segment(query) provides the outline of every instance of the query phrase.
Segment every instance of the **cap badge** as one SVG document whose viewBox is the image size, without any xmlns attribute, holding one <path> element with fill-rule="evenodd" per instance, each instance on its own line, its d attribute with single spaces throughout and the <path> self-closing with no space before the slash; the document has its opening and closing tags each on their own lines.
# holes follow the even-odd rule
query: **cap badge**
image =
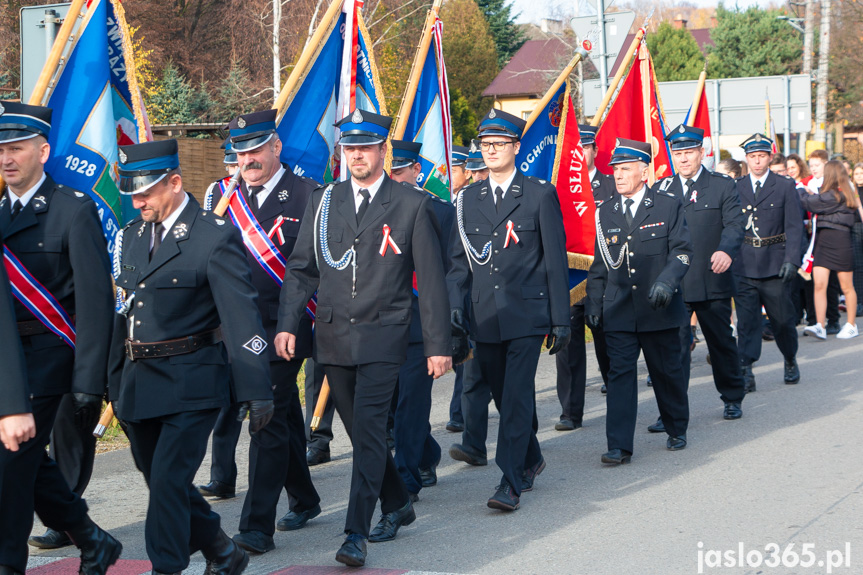
<svg viewBox="0 0 863 575">
<path fill-rule="evenodd" d="M 237 123 L 238 127 L 242 129 L 243 128 L 245 128 L 247 124 L 244 118 L 243 117 L 239 117 Z"/>
<path fill-rule="evenodd" d="M 475 141 L 473 141 L 471 142 L 470 151 L 472 153 L 476 153 L 478 150 L 478 148 Z"/>
<path fill-rule="evenodd" d="M 121 149 L 120 148 L 119 154 L 119 158 L 121 162 L 125 164 L 126 163 L 128 158 L 127 157 L 126 153 Z"/>
<path fill-rule="evenodd" d="M 0 102 L 0 114 L 1 116 L 4 112 L 5 114 L 5 107 Z"/>
<path fill-rule="evenodd" d="M 490 112 L 488 116 L 488 118 L 492 119 L 496 117 L 496 113 L 494 107 Z"/>
<path fill-rule="evenodd" d="M 681 134 L 685 132 L 685 129 L 683 125 L 681 125 L 678 130 Z"/>
<path fill-rule="evenodd" d="M 355 124 L 359 124 L 363 122 L 364 120 L 363 116 L 360 110 L 356 108 L 351 117 L 351 122 Z"/>
<path fill-rule="evenodd" d="M 755 138 L 756 143 L 757 142 L 761 142 L 762 140 L 762 138 L 760 134 L 757 134 Z"/>
</svg>

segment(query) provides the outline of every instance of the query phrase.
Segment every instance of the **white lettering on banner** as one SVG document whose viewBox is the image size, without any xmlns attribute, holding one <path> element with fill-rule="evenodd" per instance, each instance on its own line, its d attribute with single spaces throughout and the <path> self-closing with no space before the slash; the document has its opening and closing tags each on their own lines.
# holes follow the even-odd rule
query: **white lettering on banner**
<svg viewBox="0 0 863 575">
<path fill-rule="evenodd" d="M 293 170 L 294 175 L 303 176 L 305 172 L 304 168 L 303 170 L 299 165 L 296 165 Z"/>
<path fill-rule="evenodd" d="M 582 217 L 585 212 L 587 208 L 587 206 L 585 202 L 579 201 L 574 201 L 573 204 L 577 213 L 579 217 Z"/>
<path fill-rule="evenodd" d="M 358 64 L 362 69 L 368 82 L 372 84 L 372 78 L 370 64 L 366 55 L 362 50 L 358 50 Z"/>
<path fill-rule="evenodd" d="M 109 29 L 108 34 L 109 43 L 108 47 L 109 57 L 109 64 L 112 74 L 122 82 L 126 82 L 126 74 L 125 61 L 122 57 L 123 46 L 122 45 L 122 36 L 118 25 L 114 19 L 109 17 L 107 23 Z M 115 53 L 121 56 L 114 56 Z"/>
<path fill-rule="evenodd" d="M 547 135 L 529 152 L 520 166 L 521 172 L 527 172 L 532 164 L 539 158 L 546 146 L 553 146 L 556 142 L 556 134 L 552 135 Z"/>
</svg>

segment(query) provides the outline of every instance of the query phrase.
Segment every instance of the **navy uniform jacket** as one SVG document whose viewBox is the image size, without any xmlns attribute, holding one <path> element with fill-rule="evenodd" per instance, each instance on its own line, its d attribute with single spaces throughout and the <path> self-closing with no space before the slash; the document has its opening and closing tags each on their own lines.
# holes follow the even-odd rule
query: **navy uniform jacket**
<svg viewBox="0 0 863 575">
<path fill-rule="evenodd" d="M 31 412 L 25 362 L 17 329 L 12 296 L 9 281 L 5 271 L 5 266 L 0 265 L 0 363 L 3 367 L 3 375 L 0 379 L 0 417 L 11 415 Z M 0 253 L 3 246 L 2 236 L 0 236 Z"/>
<path fill-rule="evenodd" d="M 509 190 L 505 193 L 500 210 L 496 210 L 489 179 L 475 183 L 462 190 L 464 232 L 473 248 L 480 254 L 488 241 L 492 243 L 490 261 L 481 267 L 466 253 L 457 222 L 453 229 L 450 242 L 451 268 L 447 276 L 451 307 L 461 309 L 466 295 L 471 294 L 471 339 L 486 343 L 496 343 L 517 338 L 548 334 L 552 326 L 570 326 L 568 268 L 562 215 L 556 190 L 552 185 L 517 172 Z M 504 248 L 509 220 L 513 222 L 513 230 L 519 238 L 518 244 L 511 240 L 508 247 Z"/>
<path fill-rule="evenodd" d="M 594 176 L 591 181 L 594 199 L 597 206 L 601 205 L 602 203 L 611 199 L 616 192 L 616 185 L 612 176 L 605 175 L 598 170 L 596 170 Z"/>
<path fill-rule="evenodd" d="M 287 260 L 296 243 L 301 221 L 311 194 L 320 185 L 313 180 L 295 175 L 285 165 L 285 173 L 261 207 L 253 211 L 264 232 L 268 234 L 272 230 L 277 218 L 282 215 L 285 219 L 280 227 L 285 241 L 284 245 L 280 245 L 278 233 L 273 235 L 272 242 Z M 280 287 L 266 272 L 249 250 L 244 249 L 251 271 L 252 282 L 258 293 L 257 303 L 267 336 L 267 341 L 271 344 L 275 338 L 278 315 Z M 309 314 L 303 314 L 297 335 L 296 356 L 302 358 L 312 357 L 312 322 Z M 276 355 L 274 346 L 270 345 L 268 351 L 270 361 L 284 361 Z M 221 198 L 221 191 L 216 185 L 212 204 L 215 208 Z M 248 189 L 244 181 L 239 190 L 248 200 Z"/>
<path fill-rule="evenodd" d="M 118 286 L 135 296 L 127 317 L 116 313 L 110 365 L 110 391 L 119 420 L 136 421 L 182 412 L 224 407 L 229 404 L 232 379 L 236 402 L 271 399 L 268 356 L 257 344 L 265 335 L 255 301 L 256 296 L 239 230 L 227 220 L 202 211 L 192 197 L 165 237 L 153 260 L 148 261 L 152 225 L 137 218 L 124 228 Z M 130 361 L 125 356 L 124 339 L 130 336 L 137 342 L 155 342 L 192 336 L 221 326 L 223 341 L 183 355 Z M 227 352 L 232 358 L 228 368 Z"/>
<path fill-rule="evenodd" d="M 431 202 L 432 208 L 439 224 L 440 230 L 439 242 L 442 261 L 445 274 L 450 266 L 450 260 L 448 251 L 450 235 L 455 214 L 455 208 L 451 203 L 421 189 L 417 188 L 420 191 L 429 195 Z M 423 341 L 422 336 L 422 325 L 418 297 L 414 295 L 411 302 L 412 314 L 412 318 L 410 326 L 410 343 L 420 343 Z"/>
<path fill-rule="evenodd" d="M 375 362 L 401 363 L 405 361 L 410 332 L 413 273 L 416 269 L 424 348 L 426 357 L 451 355 L 449 311 L 439 239 L 440 229 L 427 193 L 417 191 L 414 186 L 398 183 L 385 176 L 382 185 L 369 205 L 361 225 L 357 225 L 353 191 L 349 180 L 333 185 L 328 213 L 326 243 L 333 259 L 337 262 L 352 246 L 356 251 L 356 295 L 352 297 L 354 268 L 350 265 L 340 271 L 326 263 L 315 226 L 316 213 L 321 204 L 326 188 L 315 190 L 303 217 L 297 242 L 289 259 L 280 302 L 278 331 L 296 334 L 307 300 L 317 289 L 318 298 L 315 334 L 315 360 L 325 365 L 351 366 Z M 384 225 L 391 229 L 391 237 L 402 253 L 397 255 L 390 246 L 380 255 Z"/>
<path fill-rule="evenodd" d="M 631 226 L 627 226 L 624 214 L 624 198 L 618 194 L 598 208 L 599 218 L 594 260 L 588 273 L 586 315 L 601 316 L 604 331 L 646 332 L 678 328 L 688 320 L 679 286 L 688 269 L 692 253 L 689 230 L 686 225 L 683 206 L 677 194 L 655 190 L 647 190 L 637 210 Z M 655 282 L 663 282 L 676 291 L 667 309 L 654 310 L 647 299 L 650 290 Z M 625 255 L 618 269 L 607 268 L 600 251 L 600 230 L 613 262 L 617 261 L 625 245 L 629 246 L 629 268 Z"/>
<path fill-rule="evenodd" d="M 653 186 L 672 193 L 683 200 L 686 223 L 691 233 L 692 253 L 690 268 L 683 279 L 682 288 L 685 302 L 696 302 L 732 297 L 734 293 L 734 284 L 731 268 L 719 275 L 711 270 L 711 256 L 717 251 L 723 251 L 733 259 L 738 255 L 743 238 L 745 222 L 741 209 L 735 181 L 731 178 L 703 168 L 694 183 L 694 193 L 684 198 L 683 187 L 679 176 L 672 176 L 658 182 Z"/>
<path fill-rule="evenodd" d="M 778 275 L 783 263 L 789 262 L 799 267 L 801 263 L 801 248 L 803 240 L 803 223 L 801 219 L 800 203 L 794 180 L 769 172 L 763 187 L 756 200 L 749 175 L 737 179 L 737 188 L 740 196 L 741 210 L 746 222 L 745 236 L 754 238 L 756 232 L 760 238 L 773 237 L 784 233 L 786 237 L 785 242 L 759 247 L 755 247 L 744 242 L 732 268 L 734 274 L 741 277 L 754 278 L 766 278 Z"/>
<path fill-rule="evenodd" d="M 105 394 L 109 343 L 112 329 L 113 301 L 109 256 L 95 202 L 85 193 L 57 184 L 48 175 L 41 187 L 12 222 L 8 203 L 15 199 L 8 193 L 0 203 L 0 231 L 6 245 L 29 271 L 56 299 L 76 324 L 76 349 L 74 353 L 64 341 L 52 333 L 29 336 L 24 343 L 31 393 L 37 397 L 77 392 L 101 395 Z M 36 321 L 35 316 L 16 300 L 15 305 L 16 321 Z"/>
</svg>

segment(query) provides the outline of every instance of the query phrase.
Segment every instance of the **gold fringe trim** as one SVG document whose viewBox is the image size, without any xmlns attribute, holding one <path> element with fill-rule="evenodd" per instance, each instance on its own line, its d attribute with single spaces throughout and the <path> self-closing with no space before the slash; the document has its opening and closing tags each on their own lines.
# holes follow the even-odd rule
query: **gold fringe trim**
<svg viewBox="0 0 863 575">
<path fill-rule="evenodd" d="M 574 305 L 578 303 L 583 300 L 586 296 L 586 279 L 570 290 L 570 306 Z"/>
<path fill-rule="evenodd" d="M 582 254 L 567 252 L 568 264 L 569 269 L 584 271 L 588 271 L 594 260 L 594 257 Z M 570 290 L 570 306 L 574 305 L 583 300 L 586 296 L 586 290 L 587 280 L 585 279 Z"/>
<path fill-rule="evenodd" d="M 131 40 L 131 33 L 125 18 L 125 11 L 121 3 L 117 0 L 109 0 L 112 6 L 121 32 L 124 60 L 126 71 L 127 82 L 132 99 L 133 113 L 137 124 L 138 132 L 139 142 L 146 142 L 148 138 L 146 122 L 144 120 L 144 107 L 137 79 L 136 65 L 133 53 L 133 48 Z"/>
<path fill-rule="evenodd" d="M 563 109 L 556 140 L 556 144 L 555 159 L 553 165 L 553 171 L 551 177 L 551 184 L 557 187 L 557 182 L 562 151 L 562 144 L 565 133 L 565 129 L 568 113 L 570 94 L 570 82 L 568 77 L 565 81 L 566 85 L 564 94 Z"/>
</svg>

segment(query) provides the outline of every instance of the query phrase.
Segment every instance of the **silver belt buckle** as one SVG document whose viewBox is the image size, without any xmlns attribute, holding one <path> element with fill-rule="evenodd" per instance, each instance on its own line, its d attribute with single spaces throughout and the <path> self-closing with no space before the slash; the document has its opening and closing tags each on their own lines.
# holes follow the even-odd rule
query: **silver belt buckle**
<svg viewBox="0 0 863 575">
<path fill-rule="evenodd" d="M 132 338 L 125 338 L 125 349 L 127 357 L 130 361 L 136 361 L 136 360 L 132 346 Z"/>
<path fill-rule="evenodd" d="M 753 243 L 753 247 L 759 248 L 762 247 L 762 242 L 761 238 L 755 237 L 757 238 L 753 238 L 752 243 Z"/>
</svg>

